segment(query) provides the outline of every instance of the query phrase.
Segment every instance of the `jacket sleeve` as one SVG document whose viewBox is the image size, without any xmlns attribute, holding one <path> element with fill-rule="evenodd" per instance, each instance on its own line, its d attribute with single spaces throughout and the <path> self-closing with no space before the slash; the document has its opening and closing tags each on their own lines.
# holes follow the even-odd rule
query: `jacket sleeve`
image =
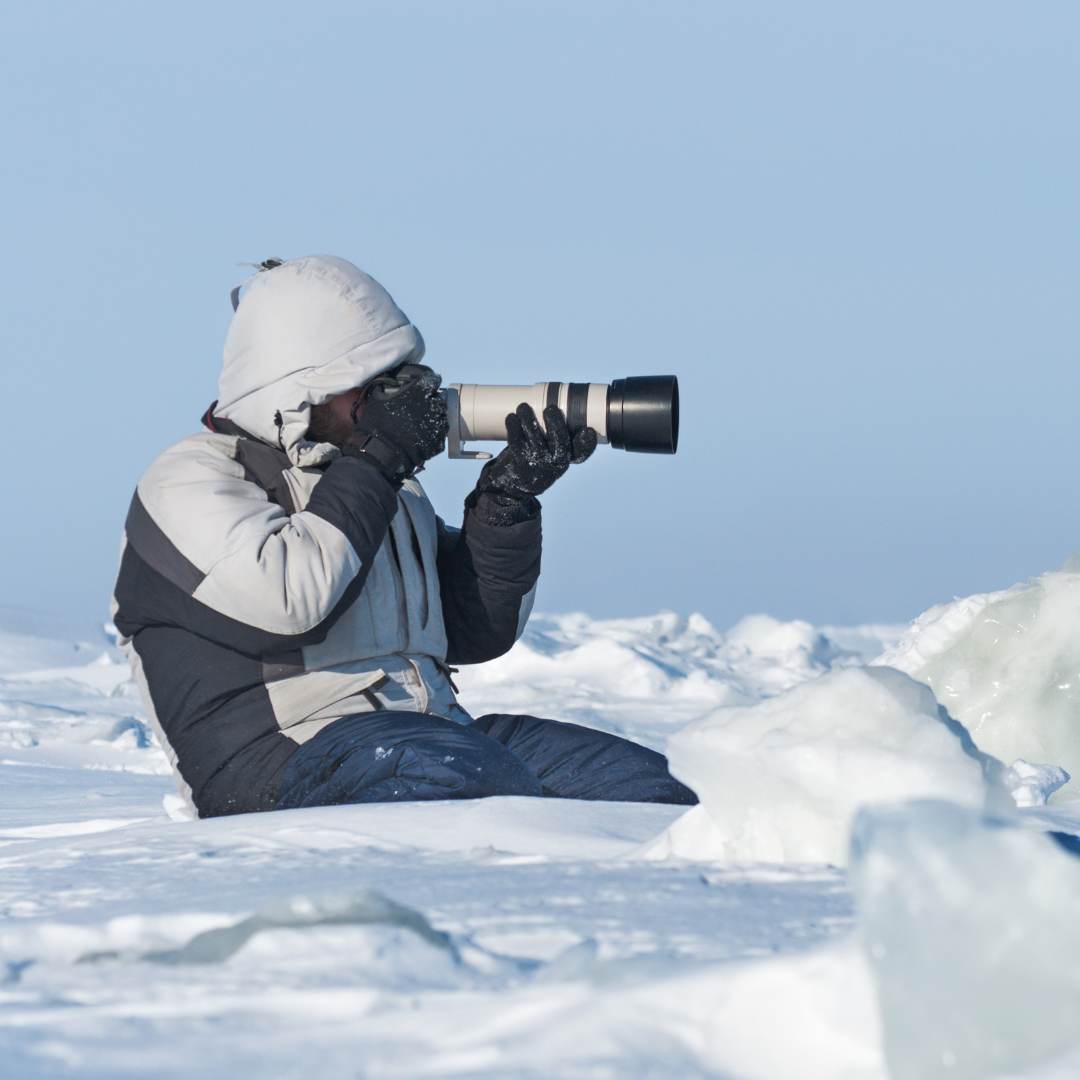
<svg viewBox="0 0 1080 1080">
<path fill-rule="evenodd" d="M 356 458 L 336 458 L 316 485 L 304 511 L 292 514 L 267 499 L 265 491 L 244 478 L 241 467 L 205 449 L 201 455 L 188 453 L 174 461 L 159 459 L 143 478 L 133 500 L 126 528 L 126 542 L 146 567 L 194 602 L 184 622 L 201 612 L 200 625 L 186 628 L 234 647 L 241 647 L 237 636 L 266 650 L 330 629 L 327 620 L 341 610 L 340 601 L 360 590 L 399 503 L 393 486 L 372 466 Z M 136 604 L 147 610 L 149 596 Z"/>
<path fill-rule="evenodd" d="M 484 498 L 473 493 L 467 500 L 462 530 L 448 529 L 440 519 L 438 565 L 442 606 L 448 644 L 447 660 L 451 663 L 470 664 L 484 662 L 506 653 L 523 632 L 532 607 L 541 561 L 541 520 L 539 504 L 534 501 L 526 517 L 511 524 L 492 524 L 485 513 Z"/>
</svg>

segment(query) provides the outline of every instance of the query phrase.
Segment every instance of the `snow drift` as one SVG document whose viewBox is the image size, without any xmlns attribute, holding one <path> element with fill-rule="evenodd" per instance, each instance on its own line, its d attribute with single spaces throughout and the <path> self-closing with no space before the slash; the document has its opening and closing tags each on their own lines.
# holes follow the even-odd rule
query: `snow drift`
<svg viewBox="0 0 1080 1080">
<path fill-rule="evenodd" d="M 865 662 L 898 639 L 904 627 L 886 625 L 861 628 L 816 628 L 803 621 L 783 622 L 766 615 L 748 616 L 723 634 L 698 613 L 687 617 L 664 611 L 651 617 L 596 621 L 582 614 L 532 615 L 522 640 L 505 656 L 482 665 L 463 668 L 458 676 L 462 703 L 474 716 L 486 712 L 521 712 L 593 725 L 663 749 L 665 739 L 682 725 L 720 706 L 753 703 L 837 668 Z"/>
<path fill-rule="evenodd" d="M 940 703 L 967 728 L 979 748 L 1009 764 L 1016 760 L 1062 766 L 1073 778 L 1052 798 L 1057 802 L 1080 797 L 1080 553 L 1076 553 L 1058 570 L 1003 591 L 972 596 L 932 608 L 917 619 L 897 645 L 874 662 L 894 667 L 929 685 Z"/>
<path fill-rule="evenodd" d="M 851 822 L 861 806 L 918 798 L 946 797 L 970 806 L 982 807 L 987 793 L 982 767 L 940 717 L 937 703 L 929 689 L 891 667 L 838 670 L 753 706 L 720 708 L 670 737 L 667 748 L 672 773 L 695 790 L 701 801 L 644 852 L 650 858 L 676 857 L 782 863 L 845 862 Z"/>
<path fill-rule="evenodd" d="M 7 1076 L 287 1076 L 310 1072 L 377 1077 L 445 1075 L 498 1078 L 584 1075 L 734 1077 L 756 1080 L 884 1076 L 868 967 L 846 938 L 852 927 L 851 901 L 840 875 L 827 869 L 711 869 L 634 860 L 631 853 L 668 825 L 683 808 L 530 799 L 322 808 L 189 822 L 172 821 L 163 807 L 176 799 L 164 756 L 152 739 L 128 671 L 100 626 L 77 627 L 0 610 L 0 981 L 0 1056 Z M 878 652 L 889 630 L 846 631 L 843 648 L 815 627 L 758 616 L 722 635 L 703 618 L 664 615 L 598 622 L 576 615 L 534 618 L 522 642 L 500 661 L 461 672 L 463 703 L 475 714 L 509 708 L 605 727 L 656 747 L 687 721 L 722 704 L 751 703 Z"/>
<path fill-rule="evenodd" d="M 530 799 L 322 808 L 178 823 L 162 809 L 174 788 L 126 670 L 101 627 L 73 627 L 0 610 L 0 1050 L 6 1077 L 230 1077 L 256 1074 L 269 1080 L 312 1073 L 391 1078 L 458 1075 L 483 1080 L 584 1076 L 751 1080 L 886 1080 L 873 969 L 853 938 L 853 905 L 843 872 L 822 865 L 700 865 L 633 858 L 682 808 Z M 764 738 L 762 760 L 806 795 L 832 769 L 855 787 L 899 750 L 905 737 L 922 750 L 916 766 L 948 787 L 954 768 L 978 802 L 977 761 L 955 757 L 957 741 L 933 716 L 926 687 L 858 667 L 900 636 L 888 627 L 824 629 L 754 615 L 723 635 L 703 619 L 664 615 L 598 622 L 579 615 L 535 617 L 520 644 L 497 662 L 462 672 L 462 701 L 475 714 L 509 708 L 605 727 L 659 748 L 690 719 L 740 711 L 749 732 L 764 701 L 775 723 L 793 699 L 811 702 L 799 723 Z M 1043 827 L 1080 831 L 1080 813 L 1043 805 L 1020 814 Z M 829 750 L 825 713 L 840 699 L 864 703 L 837 726 L 842 739 Z M 895 718 L 894 745 L 884 742 L 866 703 Z M 1034 768 L 1025 779 L 1036 803 L 1054 777 Z M 842 811 L 825 800 L 810 803 L 825 823 Z M 902 923 L 889 914 L 889 933 L 900 939 Z"/>
</svg>

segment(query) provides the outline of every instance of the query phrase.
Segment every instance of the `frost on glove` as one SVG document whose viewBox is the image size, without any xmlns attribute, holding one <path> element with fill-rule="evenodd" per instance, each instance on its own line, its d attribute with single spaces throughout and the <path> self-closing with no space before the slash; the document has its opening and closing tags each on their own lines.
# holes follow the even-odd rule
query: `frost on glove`
<svg viewBox="0 0 1080 1080">
<path fill-rule="evenodd" d="M 446 402 L 439 392 L 442 378 L 426 365 L 405 364 L 372 380 L 354 409 L 354 441 L 342 448 L 344 454 L 366 460 L 380 470 L 389 481 L 397 486 L 420 470 L 426 461 L 443 450 L 449 429 Z"/>
<path fill-rule="evenodd" d="M 585 428 L 571 436 L 564 413 L 554 404 L 544 409 L 545 433 L 529 404 L 523 403 L 506 418 L 507 447 L 482 469 L 475 491 L 466 502 L 482 520 L 494 525 L 511 525 L 532 516 L 540 507 L 535 497 L 550 488 L 574 464 L 581 464 L 591 455 L 598 443 L 595 429 Z"/>
</svg>

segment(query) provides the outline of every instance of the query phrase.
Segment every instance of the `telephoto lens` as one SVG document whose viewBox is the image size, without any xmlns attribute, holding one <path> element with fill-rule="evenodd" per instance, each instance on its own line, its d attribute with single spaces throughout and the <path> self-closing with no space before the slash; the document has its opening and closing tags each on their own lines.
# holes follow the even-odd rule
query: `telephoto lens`
<svg viewBox="0 0 1080 1080">
<path fill-rule="evenodd" d="M 676 454 L 679 430 L 679 395 L 676 375 L 628 377 L 606 384 L 540 382 L 530 386 L 451 384 L 446 391 L 450 429 L 447 452 L 451 458 L 488 458 L 489 454 L 461 449 L 466 441 L 506 441 L 505 418 L 524 402 L 530 404 L 542 424 L 544 407 L 556 404 L 566 416 L 571 435 L 589 426 L 597 432 L 598 443 L 607 443 L 617 449 L 641 453 Z"/>
</svg>

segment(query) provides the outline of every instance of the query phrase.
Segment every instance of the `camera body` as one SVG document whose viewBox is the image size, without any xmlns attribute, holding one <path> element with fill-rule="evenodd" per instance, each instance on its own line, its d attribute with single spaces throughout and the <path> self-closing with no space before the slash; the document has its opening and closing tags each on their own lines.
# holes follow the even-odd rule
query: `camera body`
<svg viewBox="0 0 1080 1080">
<path fill-rule="evenodd" d="M 598 442 L 632 452 L 676 454 L 679 429 L 679 403 L 678 382 L 676 376 L 647 376 L 619 379 L 609 384 L 539 382 L 529 386 L 464 384 L 450 384 L 445 391 L 450 429 L 447 441 L 448 457 L 460 459 L 487 459 L 490 454 L 462 449 L 462 444 L 469 441 L 506 441 L 505 418 L 523 403 L 529 403 L 542 425 L 545 406 L 557 405 L 566 416 L 571 435 L 589 426 L 596 430 Z"/>
</svg>

